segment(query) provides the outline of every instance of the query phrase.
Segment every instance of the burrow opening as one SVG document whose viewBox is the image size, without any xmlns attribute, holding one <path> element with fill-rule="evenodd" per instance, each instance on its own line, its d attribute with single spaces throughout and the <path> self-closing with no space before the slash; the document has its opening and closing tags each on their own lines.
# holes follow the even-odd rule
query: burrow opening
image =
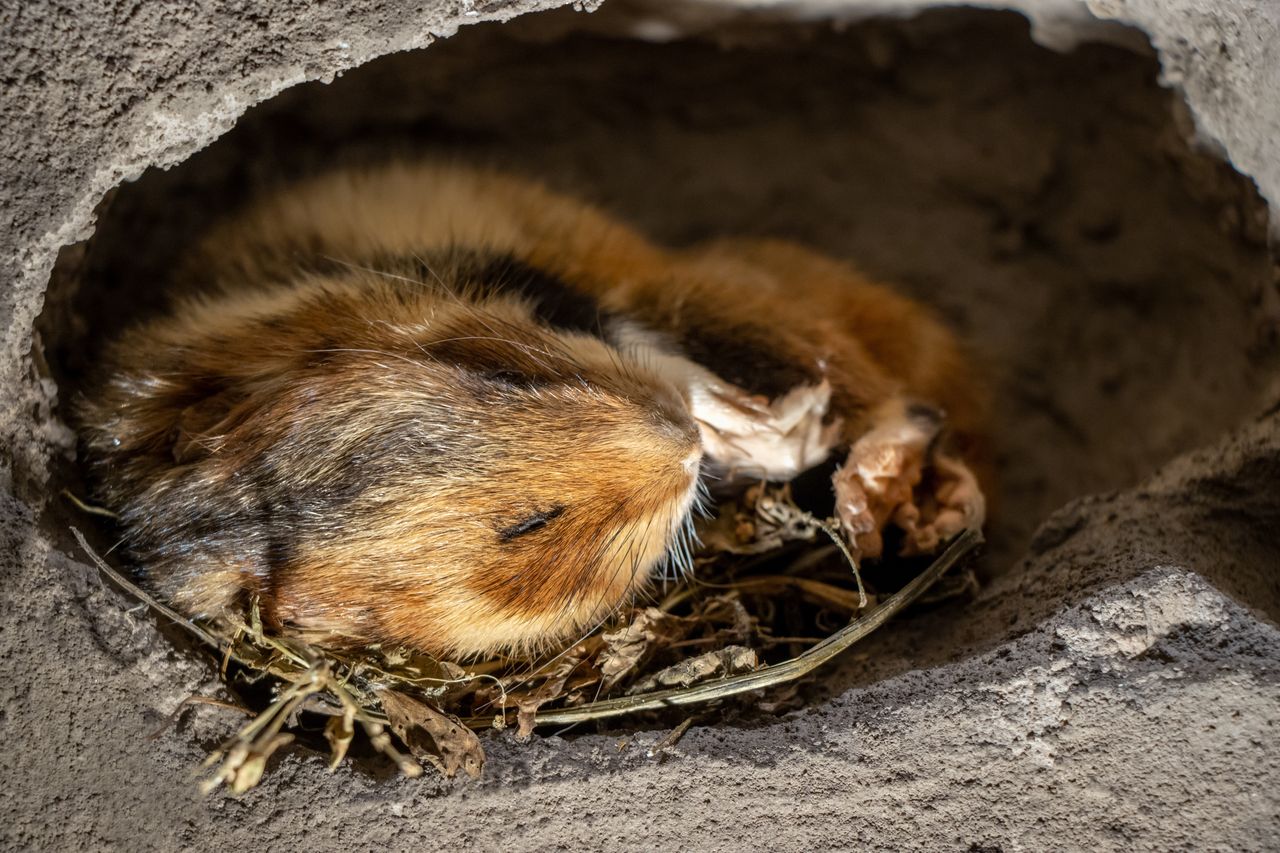
<svg viewBox="0 0 1280 853">
<path fill-rule="evenodd" d="M 265 186 L 346 163 L 397 156 L 441 156 L 504 167 L 594 201 L 664 244 L 681 245 L 722 235 L 783 236 L 843 259 L 937 307 L 979 352 L 994 388 L 999 500 L 981 570 L 989 578 L 1015 571 L 1036 529 L 1054 510 L 1080 496 L 1128 488 L 1176 455 L 1208 443 L 1260 410 L 1277 351 L 1269 322 L 1274 289 L 1266 207 L 1249 180 L 1190 142 L 1190 121 L 1180 97 L 1158 84 L 1159 64 L 1152 51 L 1091 44 L 1060 54 L 1034 44 L 1025 18 L 1011 13 L 946 10 L 843 27 L 755 20 L 692 36 L 658 41 L 624 37 L 625 20 L 611 26 L 604 9 L 586 32 L 568 12 L 539 13 L 502 25 L 472 26 L 427 50 L 384 56 L 328 84 L 301 84 L 250 110 L 231 131 L 172 170 L 152 170 L 104 198 L 93 238 L 63 251 L 37 328 L 62 401 L 72 400 L 100 344 L 182 291 L 167 275 L 175 258 L 220 214 L 232 211 Z M 954 656 L 924 640 L 912 644 L 917 666 Z M 55 541 L 65 541 L 66 512 L 60 507 L 44 520 Z M 1009 633 L 1007 624 L 992 624 L 972 630 L 991 645 Z M 74 461 L 56 471 L 55 488 L 80 484 Z M 963 602 L 919 618 L 964 620 Z"/>
</svg>

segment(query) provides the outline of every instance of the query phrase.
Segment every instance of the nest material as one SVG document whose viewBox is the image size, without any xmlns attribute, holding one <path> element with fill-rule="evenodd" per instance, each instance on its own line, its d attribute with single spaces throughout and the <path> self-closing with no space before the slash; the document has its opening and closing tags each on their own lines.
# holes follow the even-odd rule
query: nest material
<svg viewBox="0 0 1280 853">
<path fill-rule="evenodd" d="M 764 711 L 779 711 L 795 700 L 796 681 L 862 639 L 927 592 L 982 541 L 977 531 L 959 536 L 938 559 L 884 600 L 865 589 L 861 574 L 833 524 L 797 508 L 787 486 L 759 485 L 721 506 L 718 515 L 701 526 L 702 545 L 692 576 L 669 580 L 654 602 L 637 602 L 600 628 L 545 660 L 497 659 L 468 663 L 444 661 L 406 649 L 336 651 L 265 632 L 254 603 L 243 619 L 232 615 L 206 622 L 188 619 L 153 598 L 96 555 L 77 529 L 72 531 L 99 568 L 127 592 L 188 631 L 221 656 L 221 672 L 227 684 L 271 680 L 271 696 L 265 708 L 246 708 L 253 719 L 205 762 L 214 771 L 201 785 L 208 792 L 222 785 L 239 794 L 257 785 L 273 752 L 291 742 L 301 715 L 323 715 L 332 769 L 344 760 L 359 728 L 373 749 L 389 758 L 405 776 L 418 777 L 428 763 L 445 776 L 480 776 L 485 756 L 475 729 L 517 727 L 518 737 L 527 738 L 538 725 L 567 725 L 636 713 L 700 705 L 750 693 Z M 961 594 L 974 584 L 972 572 L 961 573 L 945 595 Z M 673 732 L 673 740 L 688 726 L 688 719 Z"/>
</svg>

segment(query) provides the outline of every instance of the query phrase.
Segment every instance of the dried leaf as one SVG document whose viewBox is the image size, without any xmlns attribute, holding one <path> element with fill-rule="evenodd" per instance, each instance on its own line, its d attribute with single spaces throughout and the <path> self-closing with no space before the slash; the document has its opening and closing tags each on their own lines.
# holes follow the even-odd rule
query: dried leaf
<svg viewBox="0 0 1280 853">
<path fill-rule="evenodd" d="M 757 620 L 746 609 L 741 600 L 739 592 L 736 590 L 729 593 L 713 596 L 703 600 L 695 609 L 689 620 L 712 625 L 721 625 L 726 626 L 717 630 L 714 636 L 728 644 L 748 644 L 757 633 Z"/>
<path fill-rule="evenodd" d="M 725 501 L 714 519 L 699 525 L 698 536 L 708 551 L 743 555 L 758 554 L 775 550 L 792 541 L 813 541 L 822 523 L 812 515 L 799 508 L 793 501 L 789 484 L 762 483 L 749 487 L 737 500 Z"/>
<path fill-rule="evenodd" d="M 760 666 L 756 650 L 741 646 L 728 646 L 680 662 L 640 681 L 626 691 L 629 696 L 660 689 L 686 687 L 711 678 L 728 676 L 753 671 Z"/>
<path fill-rule="evenodd" d="M 265 769 L 266 762 L 277 749 L 293 741 L 295 737 L 289 733 L 279 733 L 268 740 L 259 750 L 252 753 L 238 768 L 228 783 L 229 787 L 233 794 L 240 795 L 258 784 Z"/>
<path fill-rule="evenodd" d="M 264 711 L 244 726 L 224 748 L 214 753 L 213 762 L 226 755 L 215 775 L 200 786 L 205 793 L 209 793 L 221 784 L 225 784 L 236 794 L 241 794 L 257 784 L 269 758 L 277 749 L 293 740 L 293 735 L 279 731 L 288 719 L 311 697 L 328 688 L 331 682 L 331 675 L 328 663 L 321 661 L 308 668 L 301 676 L 287 685 Z"/>
<path fill-rule="evenodd" d="M 407 778 L 419 778 L 423 773 L 423 768 L 414 759 L 399 752 L 392 743 L 390 735 L 385 731 L 385 727 L 381 723 L 372 722 L 363 724 L 371 744 L 374 748 L 388 757 L 395 763 L 399 771 Z"/>
<path fill-rule="evenodd" d="M 516 699 L 517 713 L 517 728 L 516 737 L 523 742 L 531 737 L 536 724 L 536 714 L 539 708 L 558 697 L 563 690 L 564 680 L 549 682 L 537 691 L 525 697 L 521 697 Z"/>
<path fill-rule="evenodd" d="M 439 659 L 404 647 L 381 653 L 381 661 L 364 651 L 352 657 L 350 663 L 352 670 L 377 680 L 388 680 L 403 686 L 411 686 L 415 693 L 427 698 L 439 699 L 450 693 L 459 693 L 464 691 L 459 689 L 469 683 L 467 671 L 455 663 Z"/>
<path fill-rule="evenodd" d="M 324 735 L 330 746 L 331 752 L 329 767 L 330 772 L 336 769 L 346 755 L 354 736 L 354 717 L 355 713 L 353 709 L 347 709 L 342 715 L 332 717 L 326 725 Z"/>
<path fill-rule="evenodd" d="M 394 733 L 416 758 L 430 762 L 449 778 L 454 777 L 458 769 L 462 769 L 472 778 L 478 778 L 482 771 L 484 762 L 484 752 L 477 736 L 456 717 L 442 712 L 425 703 L 393 690 L 385 689 L 377 693 Z"/>
<path fill-rule="evenodd" d="M 690 621 L 673 615 L 652 606 L 636 612 L 631 623 L 618 631 L 602 634 L 604 648 L 596 662 L 602 676 L 604 689 L 608 690 L 648 661 L 656 651 L 682 639 L 686 636 L 691 625 Z"/>
<path fill-rule="evenodd" d="M 573 671 L 573 666 L 566 662 L 557 667 L 552 676 L 548 678 L 536 689 L 529 691 L 518 691 L 508 694 L 507 701 L 515 704 L 517 711 L 517 738 L 524 741 L 531 736 L 535 723 L 536 712 L 544 705 L 562 697 L 566 691 L 566 684 Z M 574 660 L 575 665 L 582 660 Z"/>
<path fill-rule="evenodd" d="M 503 686 L 508 688 L 500 697 L 508 707 L 513 705 L 517 708 L 518 738 L 527 739 L 532 733 L 534 715 L 543 705 L 563 699 L 571 691 L 580 691 L 599 682 L 601 677 L 596 660 L 604 644 L 603 637 L 596 635 L 576 644 L 552 659 L 532 673 L 508 678 Z"/>
</svg>

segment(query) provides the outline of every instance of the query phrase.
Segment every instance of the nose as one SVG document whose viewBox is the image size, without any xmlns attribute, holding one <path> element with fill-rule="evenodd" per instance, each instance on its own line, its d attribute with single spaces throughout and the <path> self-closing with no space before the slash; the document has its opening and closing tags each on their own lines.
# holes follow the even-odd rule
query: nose
<svg viewBox="0 0 1280 853">
<path fill-rule="evenodd" d="M 681 446 L 689 447 L 692 455 L 696 455 L 700 463 L 702 452 L 701 433 L 683 397 L 672 388 L 659 390 L 654 396 L 656 413 L 662 431 Z"/>
</svg>

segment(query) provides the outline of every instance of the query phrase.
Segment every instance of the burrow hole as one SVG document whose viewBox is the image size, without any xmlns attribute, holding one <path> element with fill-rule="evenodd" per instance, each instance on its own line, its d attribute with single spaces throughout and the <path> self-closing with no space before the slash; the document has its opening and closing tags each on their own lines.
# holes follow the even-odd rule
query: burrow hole
<svg viewBox="0 0 1280 853">
<path fill-rule="evenodd" d="M 993 379 L 999 464 L 998 505 L 982 570 L 989 577 L 1013 570 L 1038 524 L 1071 498 L 1128 487 L 1178 453 L 1207 443 L 1256 411 L 1276 353 L 1263 321 L 1263 296 L 1273 288 L 1265 206 L 1250 181 L 1190 142 L 1190 120 L 1178 95 L 1158 85 L 1158 60 L 1136 32 L 1126 46 L 1091 44 L 1060 54 L 1033 43 L 1026 19 L 1014 14 L 955 9 L 843 27 L 752 19 L 661 41 L 637 39 L 635 21 L 606 9 L 589 17 L 557 11 L 466 29 L 428 49 L 380 58 L 332 82 L 296 86 L 248 112 L 234 129 L 174 169 L 152 170 L 104 198 L 93 238 L 63 251 L 38 328 L 63 401 L 73 398 L 100 345 L 127 324 L 161 308 L 183 285 L 168 278 L 174 259 L 219 214 L 233 210 L 265 186 L 347 163 L 398 156 L 441 156 L 504 167 L 596 202 L 664 244 L 679 245 L 723 235 L 783 236 L 843 259 L 937 307 L 975 346 Z M 66 463 L 59 485 L 79 483 L 74 463 Z M 929 618 L 960 618 L 963 604 Z"/>
</svg>

